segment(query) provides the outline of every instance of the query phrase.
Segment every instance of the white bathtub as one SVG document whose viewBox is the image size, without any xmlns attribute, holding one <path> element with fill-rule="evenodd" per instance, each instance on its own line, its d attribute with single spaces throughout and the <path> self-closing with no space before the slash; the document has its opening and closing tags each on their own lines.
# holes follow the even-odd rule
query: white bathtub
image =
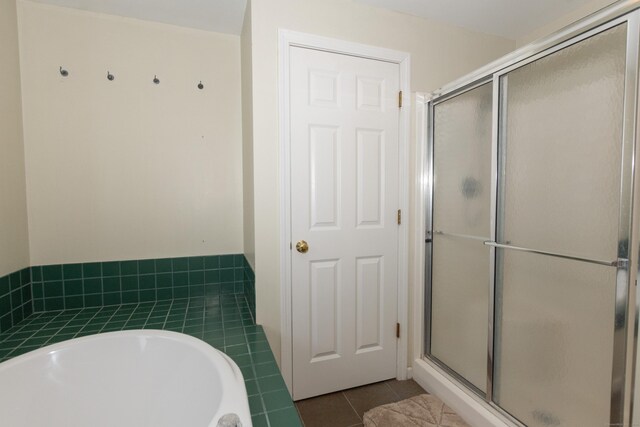
<svg viewBox="0 0 640 427">
<path fill-rule="evenodd" d="M 251 427 L 251 419 L 243 377 L 237 365 L 225 355 L 202 341 L 179 333 L 151 330 L 141 330 L 99 334 L 71 340 L 39 349 L 0 364 L 0 426 L 123 427 L 217 427 L 220 419 L 226 414 L 236 414 L 243 427 Z"/>
</svg>

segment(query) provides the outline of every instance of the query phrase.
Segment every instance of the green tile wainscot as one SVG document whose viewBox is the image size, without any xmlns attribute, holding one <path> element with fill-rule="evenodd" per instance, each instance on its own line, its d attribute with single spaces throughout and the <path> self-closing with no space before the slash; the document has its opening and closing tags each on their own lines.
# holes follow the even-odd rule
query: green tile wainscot
<svg viewBox="0 0 640 427">
<path fill-rule="evenodd" d="M 66 340 L 93 334 L 132 329 L 159 329 L 184 333 L 202 340 L 230 356 L 239 366 L 244 376 L 254 427 L 294 427 L 302 425 L 261 326 L 255 324 L 254 274 L 243 255 L 210 257 L 176 258 L 167 260 L 134 261 L 135 265 L 128 262 L 65 265 L 58 268 L 32 267 L 30 272 L 19 272 L 2 289 L 15 300 L 15 307 L 10 305 L 11 324 L 6 320 L 5 327 L 0 333 L 0 362 L 39 348 Z M 137 286 L 133 289 L 125 285 L 126 277 L 136 277 Z M 29 280 L 34 284 L 33 299 L 27 289 Z M 120 286 L 106 284 L 115 281 L 104 279 L 118 277 Z M 47 291 L 46 286 L 54 282 L 54 291 Z M 138 295 L 130 303 L 128 293 Z M 153 276 L 153 287 L 150 279 L 140 279 L 144 276 Z M 105 296 L 118 293 L 120 299 Z M 167 273 L 171 276 L 171 287 L 168 282 Z M 148 299 L 153 291 L 154 300 Z"/>
</svg>

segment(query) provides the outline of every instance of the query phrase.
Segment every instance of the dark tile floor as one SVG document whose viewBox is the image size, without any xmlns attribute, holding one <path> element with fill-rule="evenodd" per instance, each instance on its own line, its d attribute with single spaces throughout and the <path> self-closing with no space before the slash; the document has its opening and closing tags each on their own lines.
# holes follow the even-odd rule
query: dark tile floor
<svg viewBox="0 0 640 427">
<path fill-rule="evenodd" d="M 394 379 L 312 398 L 296 402 L 296 406 L 305 427 L 341 427 L 362 426 L 362 419 L 365 412 L 378 406 L 403 400 L 426 392 L 414 380 L 398 381 Z"/>
</svg>

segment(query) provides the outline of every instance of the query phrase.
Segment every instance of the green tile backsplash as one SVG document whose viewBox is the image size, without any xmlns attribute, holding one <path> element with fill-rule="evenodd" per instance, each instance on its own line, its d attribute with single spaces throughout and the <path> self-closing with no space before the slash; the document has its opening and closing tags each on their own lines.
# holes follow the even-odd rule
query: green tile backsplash
<svg viewBox="0 0 640 427">
<path fill-rule="evenodd" d="M 127 304 L 217 295 L 244 293 L 245 289 L 247 261 L 242 254 L 118 261 L 75 264 L 53 265 L 31 267 L 33 302 L 33 311 L 36 312 Z M 251 299 L 255 307 L 255 294 Z"/>
<path fill-rule="evenodd" d="M 28 267 L 0 278 L 0 333 L 12 327 L 34 312 L 52 311 L 157 301 L 206 296 L 234 294 L 244 294 L 255 318 L 255 276 L 244 255 L 240 254 L 100 262 L 76 263 Z"/>
<path fill-rule="evenodd" d="M 4 332 L 20 322 L 31 314 L 33 310 L 32 301 L 31 274 L 30 268 L 25 268 L 0 278 L 0 333 Z"/>
</svg>

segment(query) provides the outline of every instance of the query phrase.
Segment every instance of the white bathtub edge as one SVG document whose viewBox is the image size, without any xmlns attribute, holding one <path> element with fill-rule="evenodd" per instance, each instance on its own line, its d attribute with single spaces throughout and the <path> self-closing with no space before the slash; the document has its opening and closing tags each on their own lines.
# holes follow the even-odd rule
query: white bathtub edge
<svg viewBox="0 0 640 427">
<path fill-rule="evenodd" d="M 492 410 L 488 408 L 486 403 L 479 401 L 477 397 L 473 396 L 462 389 L 448 378 L 427 362 L 421 359 L 415 359 L 413 363 L 412 370 L 413 379 L 428 392 L 438 397 L 447 405 L 451 408 L 469 424 L 474 427 L 512 427 L 512 425 L 496 415 Z"/>
<path fill-rule="evenodd" d="M 94 341 L 103 341 L 120 337 L 149 338 L 158 338 L 177 342 L 203 355 L 211 366 L 216 368 L 223 391 L 217 411 L 213 416 L 208 427 L 217 427 L 220 418 L 226 414 L 236 414 L 239 418 L 243 427 L 252 427 L 252 421 L 244 377 L 240 369 L 233 359 L 222 351 L 202 340 L 186 334 L 163 330 L 147 329 L 99 333 L 66 340 L 39 348 L 0 363 L 0 372 L 11 370 L 32 359 L 38 359 L 50 353 L 73 348 L 80 344 L 90 343 Z"/>
<path fill-rule="evenodd" d="M 218 412 L 209 427 L 217 427 L 220 418 L 228 413 L 234 413 L 240 417 L 243 427 L 252 427 L 252 421 L 250 408 L 248 402 L 248 394 L 246 390 L 246 386 L 243 375 L 237 364 L 228 355 L 223 352 L 218 350 L 220 354 L 226 361 L 229 365 L 232 371 L 234 378 L 237 382 L 236 384 L 242 391 L 244 399 L 237 395 L 229 393 L 223 396 L 223 403 L 225 407 L 231 409 L 230 411 L 224 410 Z"/>
</svg>

